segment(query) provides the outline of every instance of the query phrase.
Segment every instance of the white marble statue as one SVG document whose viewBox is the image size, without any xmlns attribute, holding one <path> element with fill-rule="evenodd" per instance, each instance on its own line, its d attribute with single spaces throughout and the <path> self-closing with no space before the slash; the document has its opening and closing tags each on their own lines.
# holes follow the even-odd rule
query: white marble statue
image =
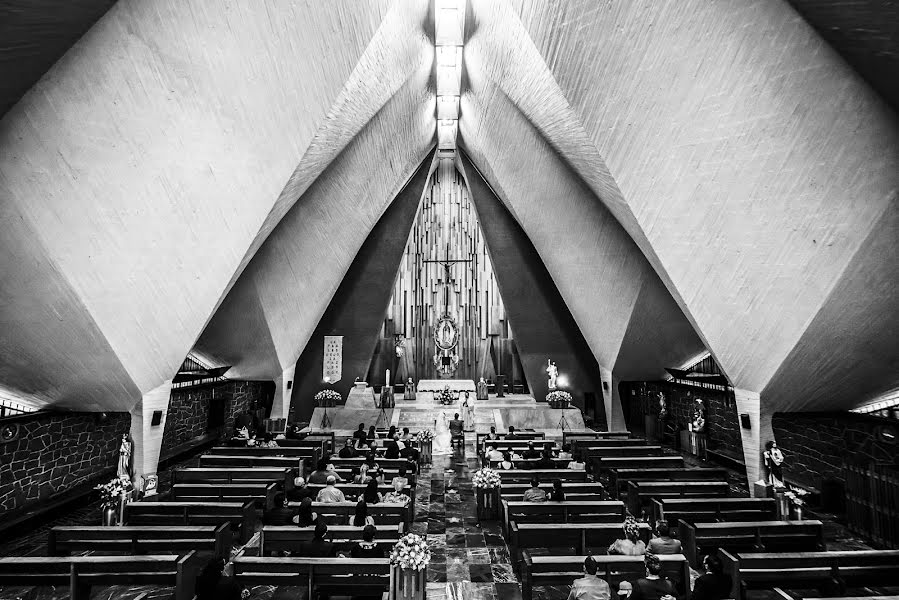
<svg viewBox="0 0 899 600">
<path fill-rule="evenodd" d="M 549 358 L 547 362 L 548 365 L 546 369 L 549 378 L 548 381 L 548 390 L 556 390 L 557 384 L 558 370 L 554 362 L 553 363 Z"/>
<path fill-rule="evenodd" d="M 131 475 L 131 458 L 133 447 L 132 443 L 129 440 L 127 434 L 123 434 L 122 439 L 120 444 L 118 465 L 117 466 L 117 476 L 122 477 L 124 476 L 130 479 Z"/>
</svg>

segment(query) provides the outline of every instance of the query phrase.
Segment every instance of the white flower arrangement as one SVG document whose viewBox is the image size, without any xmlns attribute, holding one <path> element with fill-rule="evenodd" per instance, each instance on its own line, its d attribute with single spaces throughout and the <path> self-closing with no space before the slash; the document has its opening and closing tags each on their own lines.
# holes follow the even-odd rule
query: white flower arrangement
<svg viewBox="0 0 899 600">
<path fill-rule="evenodd" d="M 382 502 L 387 503 L 395 503 L 402 504 L 406 507 L 410 502 L 410 497 L 402 492 L 396 492 L 395 490 L 390 492 L 383 496 Z"/>
<path fill-rule="evenodd" d="M 415 439 L 419 442 L 425 442 L 434 440 L 434 435 L 433 431 L 429 430 L 422 430 L 417 434 Z"/>
<path fill-rule="evenodd" d="M 445 389 L 439 392 L 439 401 L 444 405 L 449 405 L 455 403 L 456 399 L 455 395 L 449 389 Z"/>
<path fill-rule="evenodd" d="M 103 508 L 117 508 L 120 500 L 126 493 L 124 484 L 121 478 L 115 478 L 105 484 L 98 485 L 93 488 L 100 492 L 100 497 Z"/>
<path fill-rule="evenodd" d="M 330 389 L 320 390 L 314 397 L 314 401 L 321 407 L 326 406 L 334 406 L 337 402 L 342 400 L 342 396 L 337 391 Z"/>
<path fill-rule="evenodd" d="M 546 395 L 546 401 L 552 406 L 560 406 L 562 407 L 571 405 L 572 397 L 569 392 L 561 390 L 555 390 Z"/>
<path fill-rule="evenodd" d="M 389 560 L 391 565 L 398 566 L 403 569 L 419 571 L 424 570 L 430 562 L 431 554 L 426 541 L 422 536 L 410 533 L 401 538 L 393 548 L 390 555 Z"/>
<path fill-rule="evenodd" d="M 492 489 L 500 486 L 501 482 L 501 477 L 497 471 L 486 467 L 479 469 L 472 474 L 472 483 L 476 488 L 483 489 Z"/>
</svg>

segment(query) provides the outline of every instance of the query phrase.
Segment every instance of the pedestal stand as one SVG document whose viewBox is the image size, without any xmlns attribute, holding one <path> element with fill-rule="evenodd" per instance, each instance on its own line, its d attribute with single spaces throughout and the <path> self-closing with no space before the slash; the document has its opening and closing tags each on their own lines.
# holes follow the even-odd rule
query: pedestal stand
<svg viewBox="0 0 899 600">
<path fill-rule="evenodd" d="M 500 487 L 494 488 L 475 488 L 476 498 L 477 518 L 479 522 L 487 520 L 499 520 L 500 494 Z"/>
<path fill-rule="evenodd" d="M 392 566 L 390 573 L 390 583 L 389 600 L 424 600 L 426 592 L 426 569 L 418 571 L 403 569 L 397 566 Z"/>
</svg>

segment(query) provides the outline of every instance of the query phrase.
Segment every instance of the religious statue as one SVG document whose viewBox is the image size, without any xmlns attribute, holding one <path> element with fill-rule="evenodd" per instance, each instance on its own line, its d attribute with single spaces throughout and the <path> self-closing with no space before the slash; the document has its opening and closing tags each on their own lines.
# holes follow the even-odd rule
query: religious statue
<svg viewBox="0 0 899 600">
<path fill-rule="evenodd" d="M 692 421 L 693 431 L 697 433 L 703 433 L 705 429 L 706 423 L 705 408 L 702 399 L 697 398 L 692 417 Z"/>
<path fill-rule="evenodd" d="M 476 400 L 488 400 L 488 387 L 484 377 L 481 377 L 476 385 Z"/>
<path fill-rule="evenodd" d="M 122 434 L 122 437 L 119 450 L 119 456 L 117 470 L 117 476 L 122 477 L 127 477 L 130 482 L 131 472 L 131 458 L 133 449 L 133 445 L 129 440 L 127 434 Z"/>
<path fill-rule="evenodd" d="M 668 417 L 667 405 L 665 397 L 662 392 L 658 392 L 657 398 L 658 400 L 658 406 L 659 410 L 658 415 L 658 420 L 663 421 Z"/>
<path fill-rule="evenodd" d="M 410 401 L 416 399 L 416 392 L 415 385 L 411 376 L 407 381 L 405 385 L 404 396 L 404 400 Z"/>
<path fill-rule="evenodd" d="M 782 471 L 782 465 L 784 461 L 784 456 L 774 440 L 768 440 L 765 445 L 765 450 L 763 455 L 765 468 L 767 472 L 766 483 L 778 487 L 785 487 Z"/>
<path fill-rule="evenodd" d="M 549 378 L 548 381 L 548 389 L 552 390 L 556 389 L 556 385 L 558 374 L 558 370 L 554 362 L 553 363 L 549 358 L 547 362 L 548 365 L 546 369 Z"/>
</svg>

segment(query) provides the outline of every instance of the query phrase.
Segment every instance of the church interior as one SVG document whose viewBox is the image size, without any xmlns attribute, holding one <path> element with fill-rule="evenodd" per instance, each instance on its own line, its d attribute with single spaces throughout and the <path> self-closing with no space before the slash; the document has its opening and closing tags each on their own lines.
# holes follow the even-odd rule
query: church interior
<svg viewBox="0 0 899 600">
<path fill-rule="evenodd" d="M 0 0 L 0 600 L 254 600 L 376 598 L 383 600 L 801 600 L 805 598 L 899 598 L 899 4 L 883 0 L 253 0 Z"/>
</svg>

